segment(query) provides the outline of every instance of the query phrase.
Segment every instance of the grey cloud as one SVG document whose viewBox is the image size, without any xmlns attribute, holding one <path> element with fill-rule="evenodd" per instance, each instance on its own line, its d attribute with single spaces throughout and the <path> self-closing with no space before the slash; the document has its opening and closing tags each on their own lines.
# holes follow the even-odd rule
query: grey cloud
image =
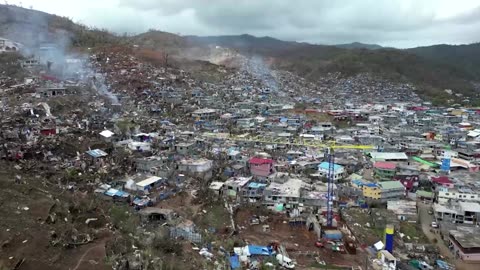
<svg viewBox="0 0 480 270">
<path fill-rule="evenodd" d="M 270 36 L 281 39 L 313 42 L 327 44 L 355 42 L 376 43 L 388 46 L 406 46 L 427 45 L 433 43 L 458 43 L 478 41 L 480 10 L 478 0 L 456 0 L 454 4 L 448 0 L 344 0 L 340 1 L 336 0 L 109 0 L 112 4 L 108 13 L 93 6 L 83 12 L 82 18 L 87 24 L 110 28 L 118 32 L 142 32 L 152 28 L 187 35 L 232 35 L 246 33 L 259 36 Z M 454 7 L 456 11 L 449 11 L 449 7 Z M 462 4 L 469 8 L 462 8 Z"/>
<path fill-rule="evenodd" d="M 449 20 L 446 20 L 454 23 L 463 24 L 469 24 L 473 23 L 480 22 L 480 6 L 477 7 L 477 8 L 470 10 L 454 17 Z"/>
</svg>

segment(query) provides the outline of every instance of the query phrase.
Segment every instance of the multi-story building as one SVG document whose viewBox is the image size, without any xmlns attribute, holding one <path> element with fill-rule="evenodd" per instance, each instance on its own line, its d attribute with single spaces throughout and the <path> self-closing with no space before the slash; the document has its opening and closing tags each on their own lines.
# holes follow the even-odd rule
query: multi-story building
<svg viewBox="0 0 480 270">
<path fill-rule="evenodd" d="M 249 160 L 250 171 L 253 176 L 257 177 L 264 178 L 270 175 L 274 172 L 273 160 L 271 159 L 262 158 L 258 157 L 254 157 Z"/>
<path fill-rule="evenodd" d="M 477 236 L 480 234 L 480 230 L 475 227 L 457 227 L 457 229 L 449 231 L 449 247 L 452 252 L 456 258 L 468 262 L 480 262 L 480 238 Z"/>
<path fill-rule="evenodd" d="M 374 176 L 377 180 L 382 181 L 391 181 L 394 177 L 396 173 L 396 164 L 392 162 L 383 162 L 379 161 L 374 163 Z"/>
<path fill-rule="evenodd" d="M 243 197 L 244 193 L 244 189 L 247 185 L 252 179 L 252 177 L 233 177 L 229 179 L 224 183 L 224 186 L 226 190 L 225 194 L 228 196 L 233 197 Z"/>
<path fill-rule="evenodd" d="M 362 189 L 364 197 L 369 199 L 378 200 L 385 202 L 391 200 L 400 199 L 405 196 L 405 188 L 400 182 L 396 181 L 383 181 L 385 182 L 373 183 L 368 183 L 363 185 Z"/>
<path fill-rule="evenodd" d="M 337 181 L 345 177 L 345 170 L 343 166 L 336 164 L 335 163 L 333 168 L 334 172 L 334 181 Z M 318 171 L 321 177 L 327 177 L 328 175 L 329 167 L 329 163 L 327 162 L 321 162 L 318 167 Z"/>
<path fill-rule="evenodd" d="M 213 162 L 210 160 L 203 158 L 199 158 L 201 159 L 184 159 L 179 161 L 177 165 L 178 167 L 178 171 L 182 173 L 185 173 L 199 177 L 206 180 L 210 179 L 212 176 L 212 168 Z"/>
<path fill-rule="evenodd" d="M 398 181 L 403 184 L 407 192 L 408 191 L 409 192 L 418 187 L 419 183 L 419 175 L 410 175 L 400 174 L 402 175 L 396 174 L 393 180 Z"/>
<path fill-rule="evenodd" d="M 7 52 L 14 52 L 19 50 L 22 46 L 21 44 L 17 43 L 7 39 L 3 38 L 0 37 L 0 53 Z"/>
<path fill-rule="evenodd" d="M 405 195 L 405 187 L 400 182 L 396 181 L 384 181 L 386 182 L 382 182 L 378 183 L 381 189 L 381 200 L 384 201 L 403 198 Z"/>
<path fill-rule="evenodd" d="M 438 189 L 437 197 L 437 201 L 442 204 L 445 204 L 449 202 L 456 201 L 475 202 L 479 202 L 480 204 L 480 192 L 472 190 L 473 189 L 467 188 L 443 188 L 443 187 Z"/>
<path fill-rule="evenodd" d="M 447 204 L 435 204 L 433 206 L 435 218 L 439 220 L 455 223 L 480 224 L 480 204 L 473 202 L 452 202 Z"/>
<path fill-rule="evenodd" d="M 289 178 L 284 182 L 272 182 L 269 186 L 265 188 L 264 195 L 264 204 L 268 207 L 272 208 L 278 211 L 293 209 L 297 208 L 300 201 L 302 186 L 303 188 L 304 183 L 301 179 Z"/>
<path fill-rule="evenodd" d="M 192 115 L 195 119 L 200 120 L 207 120 L 205 121 L 217 119 L 219 115 L 218 112 L 219 111 L 215 109 L 211 109 L 206 108 L 202 109 L 199 109 L 193 112 L 192 111 Z"/>
<path fill-rule="evenodd" d="M 255 127 L 255 122 L 253 118 L 243 118 L 241 119 L 237 119 L 236 122 L 236 126 L 241 129 L 250 129 Z"/>
<path fill-rule="evenodd" d="M 454 187 L 454 183 L 446 176 L 441 176 L 439 177 L 431 177 L 431 181 L 435 186 L 439 187 L 452 188 Z"/>
<path fill-rule="evenodd" d="M 381 191 L 379 186 L 375 183 L 363 183 L 361 187 L 362 187 L 363 195 L 366 199 L 367 198 L 375 200 L 380 200 L 381 198 Z"/>
</svg>

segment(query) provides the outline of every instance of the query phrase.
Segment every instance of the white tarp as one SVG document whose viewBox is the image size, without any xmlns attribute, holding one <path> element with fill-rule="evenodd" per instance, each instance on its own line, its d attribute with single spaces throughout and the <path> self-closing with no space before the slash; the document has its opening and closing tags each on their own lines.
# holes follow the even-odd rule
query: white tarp
<svg viewBox="0 0 480 270">
<path fill-rule="evenodd" d="M 104 137 L 107 138 L 109 138 L 115 134 L 111 131 L 109 130 L 105 130 L 99 133 L 99 134 Z"/>
<path fill-rule="evenodd" d="M 380 241 L 378 242 L 373 245 L 377 251 L 378 251 L 382 250 L 385 246 L 382 241 Z"/>
</svg>

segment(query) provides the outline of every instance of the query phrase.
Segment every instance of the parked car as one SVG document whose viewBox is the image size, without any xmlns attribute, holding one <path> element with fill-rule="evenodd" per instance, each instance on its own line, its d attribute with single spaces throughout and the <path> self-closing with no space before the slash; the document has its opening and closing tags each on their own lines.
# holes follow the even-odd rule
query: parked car
<svg viewBox="0 0 480 270">
<path fill-rule="evenodd" d="M 437 222 L 433 221 L 431 224 L 431 227 L 434 228 L 438 228 L 439 226 Z"/>
<path fill-rule="evenodd" d="M 282 267 L 289 269 L 294 269 L 295 267 L 295 266 L 292 260 L 289 258 L 283 255 L 279 254 L 277 254 L 276 258 L 280 266 L 284 266 Z"/>
</svg>

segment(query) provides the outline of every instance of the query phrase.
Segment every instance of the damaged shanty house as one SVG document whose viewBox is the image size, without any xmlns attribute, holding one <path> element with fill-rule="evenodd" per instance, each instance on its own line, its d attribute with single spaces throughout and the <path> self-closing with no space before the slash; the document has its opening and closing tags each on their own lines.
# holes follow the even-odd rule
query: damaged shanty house
<svg viewBox="0 0 480 270">
<path fill-rule="evenodd" d="M 185 158 L 177 162 L 178 172 L 183 173 L 187 175 L 200 178 L 206 180 L 212 179 L 212 170 L 213 162 L 205 158 Z"/>
<path fill-rule="evenodd" d="M 162 208 L 150 207 L 146 207 L 148 208 L 141 209 L 139 212 L 142 222 L 146 223 L 157 222 L 166 223 L 164 222 L 170 223 L 174 221 L 174 220 L 177 216 L 175 212 L 171 209 Z"/>
<path fill-rule="evenodd" d="M 137 172 L 150 174 L 153 175 L 165 178 L 169 178 L 173 174 L 175 166 L 174 162 L 166 156 L 151 156 L 147 157 L 135 158 L 135 167 Z"/>
<path fill-rule="evenodd" d="M 15 42 L 6 38 L 0 37 L 0 53 L 4 53 L 15 52 L 20 51 L 23 47 L 23 45 L 17 42 Z"/>
</svg>

